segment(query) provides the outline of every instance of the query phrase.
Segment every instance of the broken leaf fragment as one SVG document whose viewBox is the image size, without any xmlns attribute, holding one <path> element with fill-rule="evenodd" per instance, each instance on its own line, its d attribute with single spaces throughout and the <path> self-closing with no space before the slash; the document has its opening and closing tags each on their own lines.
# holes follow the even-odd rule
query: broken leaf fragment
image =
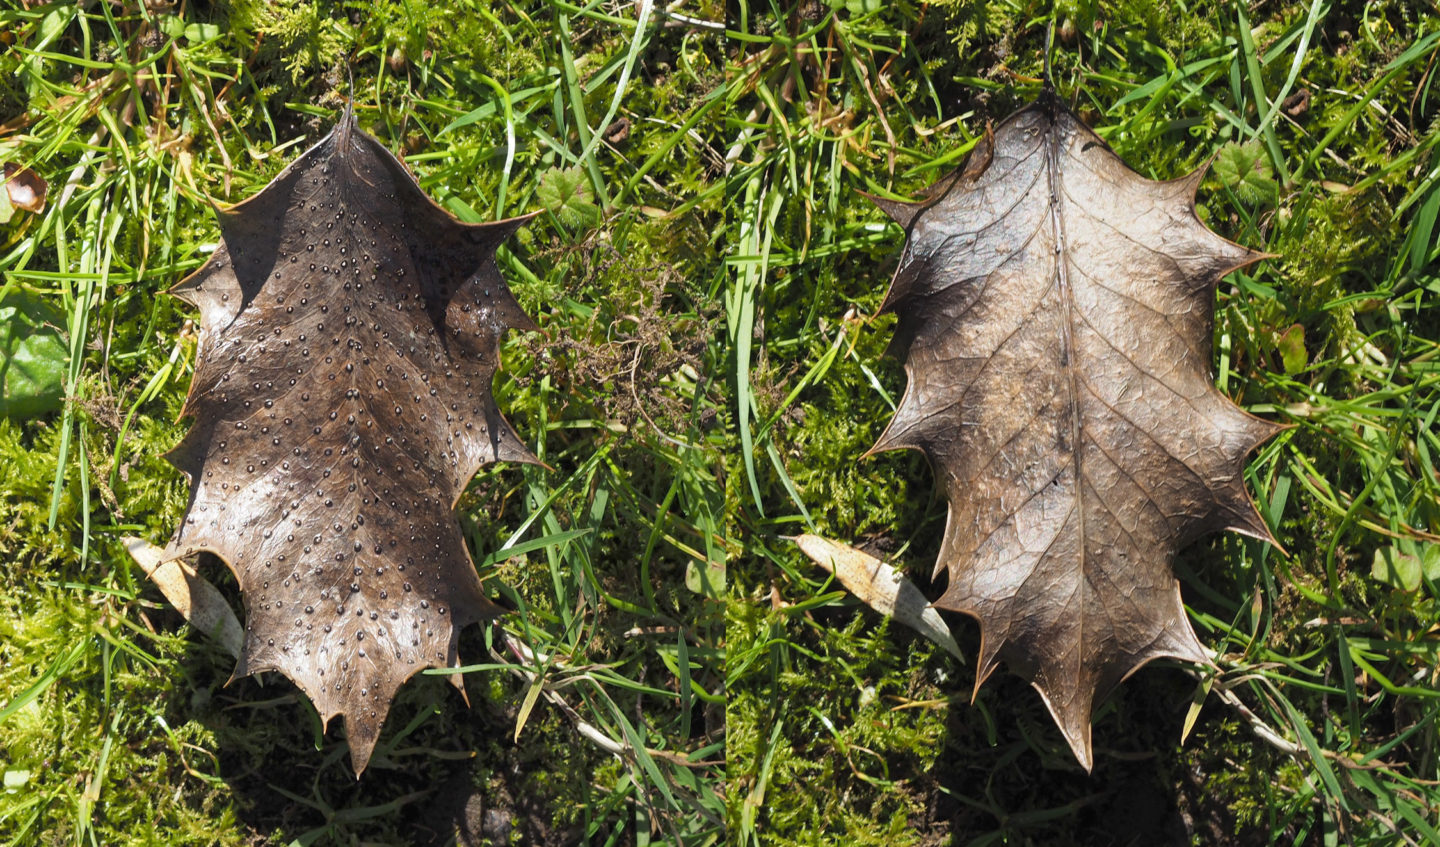
<svg viewBox="0 0 1440 847">
<path fill-rule="evenodd" d="M 1082 766 L 1092 767 L 1090 720 L 1094 706 L 1128 675 L 1155 657 L 1208 662 L 1187 617 L 1170 561 L 1179 548 L 1207 533 L 1228 529 L 1271 540 L 1243 484 L 1247 454 L 1281 428 L 1249 415 L 1213 387 L 1211 345 L 1216 282 L 1228 272 L 1265 257 L 1210 232 L 1195 215 L 1194 197 L 1202 172 L 1162 183 L 1135 174 L 1048 89 L 996 128 L 981 164 L 939 182 L 919 204 L 885 203 L 882 208 L 907 229 L 906 246 L 883 306 L 899 316 L 893 348 L 903 353 L 908 382 L 903 401 L 872 452 L 908 447 L 925 452 L 950 505 L 936 571 L 948 573 L 948 587 L 935 605 L 977 617 L 983 631 L 976 689 L 1001 662 L 1035 685 Z"/>
<path fill-rule="evenodd" d="M 38 213 L 44 210 L 48 188 L 48 183 L 33 170 L 8 162 L 3 165 L 5 191 L 0 196 L 0 223 L 8 222 L 13 216 L 15 209 Z"/>
<path fill-rule="evenodd" d="M 853 547 L 815 535 L 805 534 L 795 538 L 795 544 L 816 564 L 830 572 L 861 601 L 883 615 L 890 617 L 921 634 L 961 661 L 966 659 L 944 621 L 918 588 L 890 565 Z"/>
<path fill-rule="evenodd" d="M 534 328 L 499 274 L 494 250 L 529 217 L 476 225 L 460 223 L 424 196 L 410 172 L 381 143 L 358 128 L 348 108 L 335 128 L 257 195 L 220 214 L 221 242 L 210 261 L 171 291 L 201 311 L 195 375 L 183 411 L 195 423 L 168 457 L 191 481 L 190 503 L 167 556 L 208 549 L 226 561 L 240 584 L 246 608 L 244 643 L 234 677 L 278 669 L 307 693 L 325 722 L 343 717 L 354 769 L 363 772 L 398 687 L 425 667 L 458 667 L 458 630 L 501 611 L 486 598 L 452 509 L 470 479 L 483 464 L 495 461 L 536 462 L 501 415 L 490 392 L 505 331 Z"/>
<path fill-rule="evenodd" d="M 198 574 L 193 566 L 181 558 L 171 556 L 166 550 L 137 537 L 122 537 L 122 541 L 132 557 L 175 609 L 197 630 L 212 638 L 233 657 L 239 658 L 243 645 L 244 635 L 238 620 L 218 590 L 210 583 Z"/>
</svg>

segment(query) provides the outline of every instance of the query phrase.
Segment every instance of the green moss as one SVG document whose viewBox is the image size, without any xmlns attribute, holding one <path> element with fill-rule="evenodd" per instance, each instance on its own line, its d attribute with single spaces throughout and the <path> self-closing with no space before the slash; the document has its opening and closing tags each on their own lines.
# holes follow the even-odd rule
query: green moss
<svg viewBox="0 0 1440 847">
<path fill-rule="evenodd" d="M 22 783 L 6 793 L 0 811 L 8 831 L 61 840 L 95 838 L 106 844 L 249 844 L 249 840 L 236 823 L 207 747 L 214 747 L 215 736 L 196 720 L 179 714 L 172 700 L 174 680 L 164 671 L 184 650 L 181 639 L 165 636 L 136 639 L 125 628 L 119 602 L 86 603 L 74 587 L 5 596 L 0 611 L 0 698 L 17 711 L 0 725 L 0 747 L 9 773 L 26 774 Z M 134 802 L 147 796 L 157 784 L 174 793 L 166 803 Z M 99 650 L 86 649 L 94 641 L 106 646 Z"/>
</svg>

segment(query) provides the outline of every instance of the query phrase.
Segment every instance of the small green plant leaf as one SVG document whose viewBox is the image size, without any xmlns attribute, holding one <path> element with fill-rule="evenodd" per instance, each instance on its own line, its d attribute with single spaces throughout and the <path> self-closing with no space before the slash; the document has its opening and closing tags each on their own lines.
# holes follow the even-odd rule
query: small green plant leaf
<svg viewBox="0 0 1440 847">
<path fill-rule="evenodd" d="M 65 319 L 59 311 L 36 295 L 19 292 L 8 297 L 0 305 L 0 414 L 17 418 L 32 417 L 56 411 L 61 407 L 64 394 L 64 380 L 69 359 L 68 347 L 59 330 Z"/>
<path fill-rule="evenodd" d="M 1418 588 L 1422 574 L 1419 558 L 1399 551 L 1395 546 L 1387 546 L 1376 550 L 1372 563 L 1371 576 L 1378 581 L 1400 590 L 1412 591 Z"/>
<path fill-rule="evenodd" d="M 724 561 L 703 563 L 693 559 L 687 563 L 685 575 L 685 586 L 693 593 L 717 600 L 723 598 L 726 582 L 726 567 Z"/>
<path fill-rule="evenodd" d="M 1297 323 L 1291 326 L 1278 336 L 1276 346 L 1281 357 L 1284 373 L 1292 375 L 1304 370 L 1308 364 L 1308 354 L 1306 349 L 1304 329 L 1302 325 Z"/>
<path fill-rule="evenodd" d="M 1371 576 L 1379 582 L 1403 591 L 1414 591 L 1420 587 L 1422 578 L 1434 581 L 1440 578 L 1440 545 L 1429 544 L 1418 547 L 1407 541 L 1377 549 L 1372 562 Z"/>
<path fill-rule="evenodd" d="M 168 15 L 160 17 L 159 28 L 167 35 L 176 39 L 183 38 L 192 45 L 199 44 L 218 38 L 223 34 L 221 29 L 218 25 L 207 23 L 188 23 L 178 16 Z"/>
<path fill-rule="evenodd" d="M 1245 202 L 1255 204 L 1273 197 L 1278 187 L 1273 177 L 1273 171 L 1259 140 L 1253 139 L 1244 143 L 1230 142 L 1223 146 L 1217 155 L 1212 170 L 1215 177 Z"/>
<path fill-rule="evenodd" d="M 853 16 L 874 12 L 879 10 L 883 5 L 878 0 L 828 0 L 827 5 L 835 10 L 845 9 Z"/>
<path fill-rule="evenodd" d="M 577 167 L 568 169 L 553 168 L 543 174 L 536 192 L 536 200 L 555 215 L 564 226 L 574 229 L 587 229 L 598 225 L 601 217 L 600 209 L 593 201 L 593 194 L 583 171 Z"/>
</svg>

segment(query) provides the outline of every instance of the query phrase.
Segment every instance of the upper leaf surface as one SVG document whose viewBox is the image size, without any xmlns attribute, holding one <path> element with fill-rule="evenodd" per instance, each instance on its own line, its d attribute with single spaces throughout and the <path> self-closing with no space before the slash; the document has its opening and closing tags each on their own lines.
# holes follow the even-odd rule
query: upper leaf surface
<svg viewBox="0 0 1440 847">
<path fill-rule="evenodd" d="M 485 598 L 451 508 L 480 465 L 494 460 L 535 461 L 498 412 L 490 392 L 504 330 L 533 327 L 500 277 L 494 248 L 525 219 L 473 226 L 458 222 L 424 196 L 408 170 L 376 140 L 358 129 L 348 110 L 336 128 L 254 197 L 221 215 L 222 242 L 209 263 L 173 290 L 201 311 L 200 349 L 185 412 L 195 424 L 169 458 L 192 478 L 191 504 L 173 545 L 180 551 L 205 549 L 220 555 L 236 574 L 246 602 L 246 638 L 236 677 L 274 668 L 291 677 L 312 700 L 324 719 L 344 715 L 356 772 L 364 768 L 395 692 L 408 677 L 426 667 L 456 666 L 458 628 L 497 611 Z"/>
</svg>

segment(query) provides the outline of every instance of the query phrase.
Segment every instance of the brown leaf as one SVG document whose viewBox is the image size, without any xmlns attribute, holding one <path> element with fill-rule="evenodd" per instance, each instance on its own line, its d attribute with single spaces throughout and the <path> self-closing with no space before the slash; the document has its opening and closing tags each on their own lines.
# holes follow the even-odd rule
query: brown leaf
<svg viewBox="0 0 1440 847">
<path fill-rule="evenodd" d="M 171 546 L 178 553 L 207 549 L 224 558 L 238 579 L 246 604 L 245 645 L 233 677 L 274 669 L 290 677 L 310 697 L 324 720 L 343 715 L 356 775 L 365 768 L 395 693 L 405 680 L 425 667 L 456 667 L 458 630 L 500 611 L 487 600 L 451 509 L 481 464 L 498 460 L 536 462 L 501 416 L 489 392 L 505 329 L 533 329 L 499 274 L 493 250 L 529 218 L 479 225 L 461 224 L 427 199 L 405 167 L 375 139 L 358 129 L 348 109 L 334 130 L 254 197 L 220 215 L 223 240 L 210 262 L 171 291 L 201 309 L 200 349 L 185 412 L 195 424 L 168 458 L 192 479 L 191 504 Z"/>
<path fill-rule="evenodd" d="M 5 188 L 10 205 L 34 213 L 44 211 L 49 184 L 34 171 L 8 162 L 3 165 Z"/>
<path fill-rule="evenodd" d="M 1130 169 L 1048 90 L 996 129 L 987 168 L 969 169 L 933 188 L 924 203 L 885 209 L 908 229 L 907 245 L 884 304 L 899 315 L 895 346 L 905 352 L 909 385 L 897 413 L 871 452 L 908 447 L 926 452 L 950 504 L 937 570 L 948 569 L 949 585 L 936 606 L 972 615 L 981 622 L 982 640 L 976 690 L 1001 661 L 1035 685 L 1083 767 L 1091 768 L 1090 718 L 1094 704 L 1137 668 L 1157 656 L 1208 662 L 1188 620 L 1170 561 L 1177 549 L 1204 534 L 1227 529 L 1271 540 L 1242 483 L 1245 457 L 1280 427 L 1248 415 L 1212 387 L 1211 344 L 1215 283 L 1224 274 L 1265 257 L 1209 232 L 1195 216 L 1193 200 L 1202 172 L 1167 182 L 1148 181 Z"/>
</svg>

